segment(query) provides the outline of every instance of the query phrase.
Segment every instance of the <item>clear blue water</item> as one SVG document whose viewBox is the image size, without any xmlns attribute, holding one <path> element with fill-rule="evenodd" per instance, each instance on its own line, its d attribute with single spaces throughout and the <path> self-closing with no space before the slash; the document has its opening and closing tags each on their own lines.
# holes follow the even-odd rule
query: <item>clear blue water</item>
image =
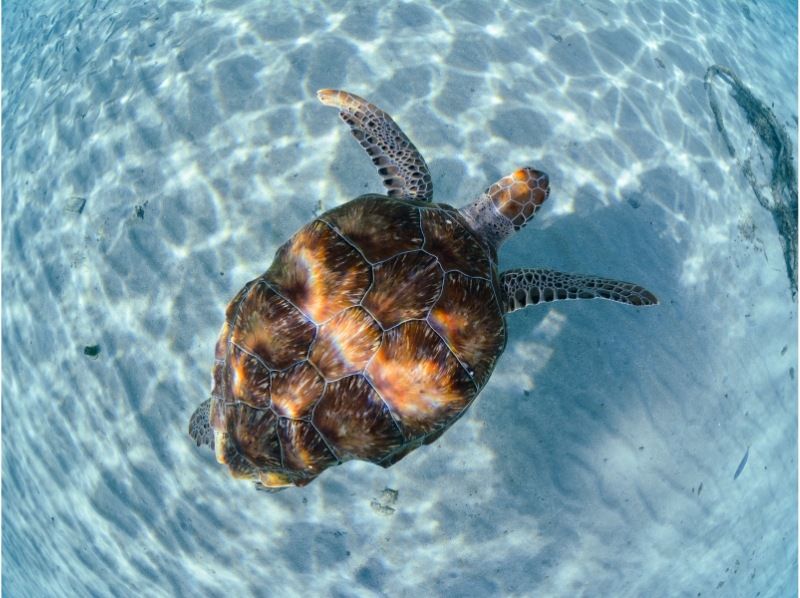
<svg viewBox="0 0 800 598">
<path fill-rule="evenodd" d="M 329 596 L 797 596 L 797 314 L 776 224 L 741 172 L 742 159 L 763 165 L 770 159 L 723 83 L 715 83 L 737 151 L 733 159 L 716 127 L 703 81 L 708 65 L 728 65 L 770 109 L 797 148 L 797 8 L 793 2 L 575 2 L 212 2 L 20 2 L 3 2 L 2 183 L 2 590 L 8 596 L 324 595 Z M 244 282 L 266 269 L 277 246 L 314 214 L 381 186 L 368 159 L 330 109 L 319 105 L 313 93 L 320 87 L 344 87 L 390 111 L 426 157 L 438 200 L 462 206 L 498 177 L 526 163 L 550 173 L 552 195 L 534 222 L 504 246 L 500 267 L 542 266 L 638 281 L 661 297 L 660 307 L 638 311 L 605 302 L 563 302 L 511 314 L 509 346 L 475 406 L 446 435 L 387 470 L 355 461 L 329 471 L 308 487 L 268 496 L 233 478 L 185 435 L 188 417 L 209 392 L 213 348 L 226 304 Z"/>
</svg>

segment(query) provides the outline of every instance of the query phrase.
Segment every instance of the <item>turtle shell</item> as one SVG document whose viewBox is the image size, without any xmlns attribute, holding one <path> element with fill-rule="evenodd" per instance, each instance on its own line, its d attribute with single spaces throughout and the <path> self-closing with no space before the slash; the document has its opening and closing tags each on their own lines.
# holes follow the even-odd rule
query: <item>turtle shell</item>
<svg viewBox="0 0 800 598">
<path fill-rule="evenodd" d="M 355 458 L 389 466 L 422 444 L 432 442 L 463 414 L 488 379 L 507 340 L 493 255 L 478 241 L 455 209 L 450 206 L 365 195 L 330 211 L 303 227 L 279 249 L 269 271 L 246 285 L 230 303 L 216 348 L 211 415 L 217 460 L 228 465 L 234 476 L 254 479 L 269 488 L 306 484 L 328 467 Z"/>
</svg>

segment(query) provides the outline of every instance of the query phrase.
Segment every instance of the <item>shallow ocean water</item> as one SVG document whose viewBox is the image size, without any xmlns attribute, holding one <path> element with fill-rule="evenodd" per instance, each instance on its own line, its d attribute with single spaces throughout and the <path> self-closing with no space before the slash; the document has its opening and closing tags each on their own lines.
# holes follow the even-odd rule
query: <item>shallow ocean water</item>
<svg viewBox="0 0 800 598">
<path fill-rule="evenodd" d="M 746 158 L 769 172 L 769 156 L 723 84 L 715 84 L 738 156 L 732 157 L 715 123 L 703 80 L 709 65 L 727 65 L 771 110 L 790 138 L 797 167 L 797 7 L 792 2 L 302 2 L 71 2 L 3 3 L 2 251 L 2 580 L 7 596 L 329 595 L 334 596 L 797 596 L 797 312 L 778 228 L 741 171 Z M 340 87 L 368 98 L 394 116 L 432 167 L 435 199 L 462 206 L 497 178 L 526 163 L 550 173 L 551 197 L 532 223 L 503 247 L 500 268 L 540 266 L 636 281 L 659 295 L 659 307 L 637 310 L 603 301 L 561 302 L 509 314 L 509 346 L 474 407 L 439 440 L 388 469 L 354 461 L 328 471 L 308 487 L 268 495 L 230 477 L 209 452 L 199 452 L 186 434 L 188 417 L 209 392 L 214 343 L 229 298 L 270 263 L 277 247 L 315 214 L 382 186 L 370 163 L 333 111 L 316 102 L 317 88 Z"/>
</svg>

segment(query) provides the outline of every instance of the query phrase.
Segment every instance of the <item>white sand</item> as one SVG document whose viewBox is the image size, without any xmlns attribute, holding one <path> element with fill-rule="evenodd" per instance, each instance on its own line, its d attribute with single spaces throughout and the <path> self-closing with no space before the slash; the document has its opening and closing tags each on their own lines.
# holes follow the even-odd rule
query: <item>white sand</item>
<svg viewBox="0 0 800 598">
<path fill-rule="evenodd" d="M 44 9 L 13 1 L 3 5 L 3 403 L 3 591 L 10 596 L 322 595 L 327 596 L 783 596 L 796 595 L 797 560 L 797 315 L 774 222 L 756 200 L 716 130 L 702 81 L 709 64 L 727 64 L 774 110 L 797 146 L 797 12 L 777 2 L 450 2 L 439 4 L 356 2 L 227 2 L 51 2 Z M 365 96 L 390 112 L 424 153 L 432 169 L 436 199 L 462 205 L 500 176 L 526 163 L 550 173 L 552 196 L 533 224 L 503 247 L 501 269 L 535 265 L 637 281 L 660 296 L 661 306 L 641 311 L 605 302 L 561 303 L 511 314 L 509 347 L 473 409 L 433 446 L 421 449 L 390 470 L 356 462 L 331 470 L 307 488 L 269 496 L 230 478 L 209 452 L 197 452 L 185 432 L 188 416 L 208 394 L 213 347 L 226 303 L 245 282 L 266 269 L 276 248 L 315 213 L 382 186 L 369 161 L 331 110 L 318 104 L 313 94 L 319 87 L 342 87 Z M 369 504 L 386 486 L 399 490 L 394 515 L 379 514 Z M 102 348 L 96 360 L 83 355 L 84 345 Z M 736 481 L 733 475 L 749 446 L 748 461 Z"/>
</svg>

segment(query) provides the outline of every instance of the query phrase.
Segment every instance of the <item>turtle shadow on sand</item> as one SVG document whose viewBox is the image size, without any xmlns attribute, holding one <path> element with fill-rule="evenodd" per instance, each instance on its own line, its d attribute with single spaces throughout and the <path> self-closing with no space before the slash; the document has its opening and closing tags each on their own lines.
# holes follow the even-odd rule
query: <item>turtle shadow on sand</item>
<svg viewBox="0 0 800 598">
<path fill-rule="evenodd" d="M 793 296 L 797 294 L 797 255 L 798 213 L 796 173 L 793 160 L 791 141 L 783 126 L 779 124 L 772 110 L 751 92 L 731 69 L 718 65 L 712 65 L 706 71 L 704 83 L 717 127 L 731 156 L 735 159 L 752 188 L 760 205 L 771 212 L 779 234 Z M 736 146 L 741 140 L 732 135 L 723 117 L 724 110 L 714 86 L 717 79 L 726 84 L 729 88 L 723 100 L 729 95 L 754 133 L 761 147 L 748 155 L 748 148 Z"/>
</svg>

